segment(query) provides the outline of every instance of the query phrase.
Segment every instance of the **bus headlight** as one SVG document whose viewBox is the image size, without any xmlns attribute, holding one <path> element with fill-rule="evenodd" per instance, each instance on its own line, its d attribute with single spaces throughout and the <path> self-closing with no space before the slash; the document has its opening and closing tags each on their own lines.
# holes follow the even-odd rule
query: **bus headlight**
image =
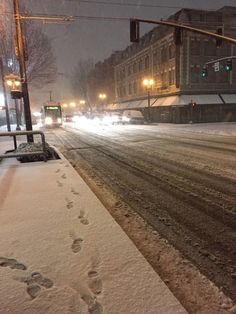
<svg viewBox="0 0 236 314">
<path fill-rule="evenodd" d="M 51 125 L 52 123 L 53 122 L 51 117 L 46 117 L 45 120 L 45 124 L 47 125 Z"/>
<path fill-rule="evenodd" d="M 57 122 L 60 123 L 62 122 L 62 119 L 61 118 L 57 118 Z"/>
</svg>

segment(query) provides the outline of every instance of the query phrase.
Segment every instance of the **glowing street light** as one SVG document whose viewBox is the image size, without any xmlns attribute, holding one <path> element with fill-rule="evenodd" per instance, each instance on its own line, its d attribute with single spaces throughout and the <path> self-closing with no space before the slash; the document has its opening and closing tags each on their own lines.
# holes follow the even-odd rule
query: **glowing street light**
<svg viewBox="0 0 236 314">
<path fill-rule="evenodd" d="M 68 106 L 68 104 L 64 103 L 62 105 L 63 108 L 67 108 Z"/>
<path fill-rule="evenodd" d="M 85 105 L 86 101 L 85 100 L 81 100 L 78 102 L 82 105 Z"/>
<path fill-rule="evenodd" d="M 154 84 L 154 80 L 151 78 L 147 78 L 143 79 L 143 84 L 146 88 L 147 89 L 148 103 L 148 117 L 149 121 L 151 121 L 151 117 L 150 102 L 150 91 L 152 88 Z"/>
<path fill-rule="evenodd" d="M 20 125 L 20 115 L 18 105 L 18 99 L 22 98 L 23 95 L 21 89 L 21 81 L 19 76 L 12 74 L 5 76 L 5 80 L 6 84 L 9 88 L 11 92 L 11 96 L 15 101 L 16 122 L 17 126 L 16 127 L 16 131 L 21 130 Z"/>
<path fill-rule="evenodd" d="M 104 101 L 107 97 L 108 96 L 104 93 L 100 93 L 99 96 L 98 96 L 102 103 L 102 108 L 104 105 Z M 102 109 L 104 109 L 103 107 Z"/>
<path fill-rule="evenodd" d="M 75 108 L 76 107 L 76 103 L 75 102 L 71 102 L 70 105 L 70 107 Z"/>
<path fill-rule="evenodd" d="M 99 95 L 99 99 L 103 100 L 107 98 L 107 95 L 103 93 L 100 93 Z"/>
<path fill-rule="evenodd" d="M 13 81 L 11 80 L 7 80 L 6 83 L 9 87 L 13 86 Z"/>
</svg>

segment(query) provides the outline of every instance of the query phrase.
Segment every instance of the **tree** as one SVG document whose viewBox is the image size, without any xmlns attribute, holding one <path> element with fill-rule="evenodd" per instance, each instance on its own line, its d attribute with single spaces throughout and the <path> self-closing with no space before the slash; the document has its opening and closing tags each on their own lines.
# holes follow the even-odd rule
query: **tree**
<svg viewBox="0 0 236 314">
<path fill-rule="evenodd" d="M 45 85 L 53 82 L 56 78 L 57 71 L 56 60 L 53 54 L 50 40 L 39 25 L 32 21 L 28 20 L 23 22 L 23 27 L 25 38 L 25 45 L 27 57 L 27 62 L 26 62 L 29 87 L 35 88 L 39 88 Z M 16 55 L 17 51 L 15 51 L 15 33 L 13 15 L 8 13 L 12 11 L 12 5 L 6 0 L 1 2 L 0 7 L 0 12 L 5 12 L 5 14 L 0 14 L 0 55 L 2 56 L 4 63 L 4 67 L 5 73 L 19 73 L 19 67 Z M 21 6 L 21 13 L 26 11 L 25 7 Z"/>
<path fill-rule="evenodd" d="M 94 63 L 92 59 L 89 59 L 85 60 L 80 60 L 74 70 L 72 74 L 71 80 L 71 84 L 72 90 L 74 97 L 86 99 L 86 104 L 90 107 L 89 86 L 89 76 L 94 67 Z"/>
</svg>

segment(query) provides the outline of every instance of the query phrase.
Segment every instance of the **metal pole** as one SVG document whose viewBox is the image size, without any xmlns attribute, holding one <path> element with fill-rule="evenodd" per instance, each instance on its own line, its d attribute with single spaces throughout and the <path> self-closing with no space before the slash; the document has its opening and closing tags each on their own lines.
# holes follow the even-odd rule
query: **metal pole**
<svg viewBox="0 0 236 314">
<path fill-rule="evenodd" d="M 32 131 L 32 124 L 30 106 L 28 89 L 27 80 L 26 66 L 25 61 L 24 40 L 23 38 L 22 25 L 20 18 L 19 1 L 17 0 L 13 0 L 14 12 L 15 18 L 16 34 L 17 46 L 19 53 L 19 57 L 18 55 L 19 60 L 20 74 L 22 82 L 22 89 L 24 104 L 24 109 L 26 128 L 27 131 Z M 28 133 L 27 137 L 27 141 L 29 142 L 33 142 L 33 135 Z"/>
<path fill-rule="evenodd" d="M 6 89 L 5 87 L 4 76 L 3 61 L 1 57 L 0 58 L 0 69 L 2 77 L 2 84 L 4 99 L 5 106 L 6 118 L 8 132 L 11 132 L 10 119 L 9 115 L 9 111 L 7 99 Z"/>
<path fill-rule="evenodd" d="M 22 129 L 20 127 L 19 114 L 18 102 L 16 98 L 15 101 L 15 106 L 16 118 L 16 122 L 17 126 L 16 127 L 16 131 L 20 131 Z"/>
<path fill-rule="evenodd" d="M 150 123 L 151 121 L 151 114 L 150 99 L 150 91 L 148 88 L 148 117 Z"/>
</svg>

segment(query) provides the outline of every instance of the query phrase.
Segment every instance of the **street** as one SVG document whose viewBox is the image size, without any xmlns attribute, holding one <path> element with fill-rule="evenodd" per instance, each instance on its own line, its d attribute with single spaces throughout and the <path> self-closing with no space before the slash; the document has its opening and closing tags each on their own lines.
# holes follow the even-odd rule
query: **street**
<svg viewBox="0 0 236 314">
<path fill-rule="evenodd" d="M 213 134 L 207 131 L 202 133 L 200 126 L 160 125 L 102 127 L 98 129 L 73 129 L 69 127 L 62 129 L 46 130 L 46 137 L 48 142 L 60 148 L 73 165 L 94 188 L 101 200 L 107 196 L 101 190 L 108 190 L 132 211 L 137 213 L 155 230 L 199 270 L 203 274 L 220 288 L 232 299 L 236 300 L 236 238 L 235 231 L 236 223 L 235 216 L 236 192 L 235 183 L 236 139 L 235 135 Z M 117 202 L 115 212 L 121 205 Z M 130 226 L 132 230 L 132 221 Z"/>
</svg>

